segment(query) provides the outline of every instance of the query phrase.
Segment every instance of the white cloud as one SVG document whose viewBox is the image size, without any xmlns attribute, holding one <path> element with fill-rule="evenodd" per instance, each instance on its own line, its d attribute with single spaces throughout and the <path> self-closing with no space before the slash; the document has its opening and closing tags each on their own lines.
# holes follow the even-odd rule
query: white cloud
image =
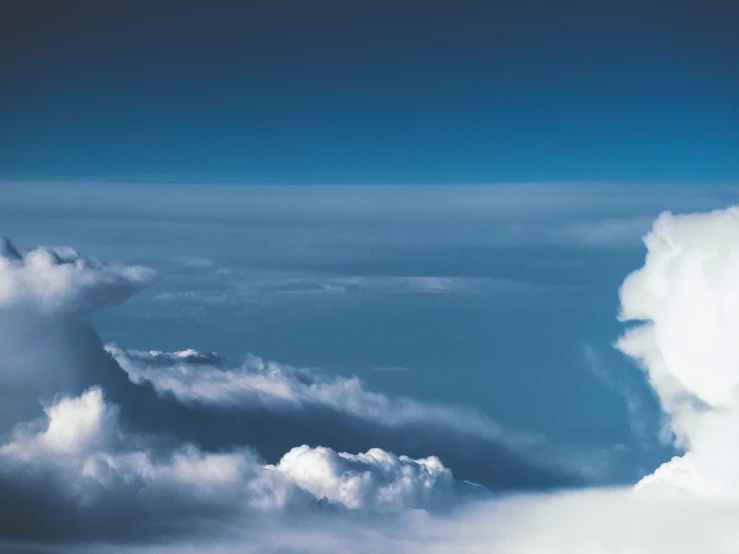
<svg viewBox="0 0 739 554">
<path fill-rule="evenodd" d="M 117 408 L 108 406 L 104 402 L 102 389 L 96 387 L 87 391 L 79 397 L 72 398 L 66 397 L 44 409 L 48 422 L 45 430 L 36 434 L 28 434 L 28 426 L 22 426 L 17 430 L 15 440 L 0 448 L 0 454 L 11 455 L 21 458 L 31 458 L 44 453 L 64 456 L 82 454 L 92 449 L 109 443 L 117 433 Z"/>
<path fill-rule="evenodd" d="M 304 445 L 293 449 L 284 456 L 275 469 L 288 476 L 290 480 L 319 499 L 324 498 L 330 503 L 342 505 L 351 509 L 368 509 L 396 511 L 400 508 L 421 508 L 451 500 L 454 492 L 454 481 L 451 473 L 436 457 L 414 460 L 406 456 L 399 456 L 374 448 L 363 454 L 354 455 L 345 453 L 337 453 L 330 449 L 321 447 L 313 448 Z"/>
<path fill-rule="evenodd" d="M 129 502 L 155 519 L 162 510 L 174 509 L 181 512 L 204 513 L 214 510 L 224 510 L 232 516 L 246 517 L 250 511 L 279 510 L 323 501 L 338 508 L 375 512 L 396 511 L 408 508 L 433 508 L 455 499 L 455 482 L 450 471 L 436 458 L 414 460 L 377 449 L 359 454 L 338 453 L 328 448 L 302 446 L 292 449 L 275 465 L 266 465 L 247 447 L 221 452 L 205 452 L 192 445 L 181 445 L 172 450 L 159 448 L 154 437 L 126 434 L 119 428 L 117 420 L 118 408 L 107 404 L 100 388 L 92 388 L 76 398 L 65 397 L 47 408 L 44 420 L 19 425 L 11 441 L 0 447 L 0 480 L 11 480 L 22 475 L 24 479 L 37 475 L 40 482 L 45 474 L 51 474 L 63 496 L 85 517 L 88 510 L 115 512 L 115 502 Z"/>
<path fill-rule="evenodd" d="M 611 453 L 556 445 L 543 436 L 503 429 L 483 413 L 462 407 L 422 402 L 408 398 L 390 396 L 369 390 L 358 377 L 341 377 L 310 368 L 296 368 L 250 355 L 239 358 L 228 358 L 215 353 L 205 353 L 192 350 L 172 352 L 125 350 L 115 345 L 106 345 L 106 349 L 135 384 L 152 384 L 159 395 L 172 395 L 184 404 L 218 410 L 247 412 L 262 409 L 278 414 L 289 414 L 291 418 L 311 420 L 311 410 L 336 412 L 336 418 L 349 418 L 390 429 L 407 429 L 407 440 L 420 442 L 420 431 L 431 431 L 436 437 L 428 446 L 450 454 L 450 437 L 472 449 L 480 446 L 502 448 L 519 459 L 514 462 L 520 471 L 529 463 L 543 471 L 569 476 L 571 482 L 578 479 L 597 480 L 608 474 Z"/>
<path fill-rule="evenodd" d="M 328 448 L 296 446 L 274 464 L 266 464 L 247 446 L 216 452 L 124 431 L 118 423 L 119 409 L 106 403 L 102 389 L 94 387 L 77 396 L 62 396 L 46 407 L 43 419 L 18 426 L 10 440 L 0 448 L 0 487 L 21 483 L 25 491 L 44 490 L 40 507 L 62 505 L 71 509 L 53 512 L 56 517 L 95 523 L 106 513 L 119 529 L 155 522 L 202 523 L 215 517 L 227 532 L 215 539 L 202 535 L 192 544 L 183 532 L 169 545 L 135 546 L 137 552 L 405 552 L 495 552 L 501 554 L 648 554 L 704 552 L 730 554 L 739 551 L 739 479 L 735 470 L 739 461 L 739 317 L 739 209 L 685 216 L 662 214 L 645 240 L 648 250 L 645 266 L 627 278 L 621 289 L 622 320 L 640 322 L 618 341 L 619 349 L 641 362 L 664 410 L 677 445 L 686 451 L 643 479 L 635 489 L 598 489 L 558 494 L 515 496 L 460 505 L 453 502 L 457 488 L 450 471 L 435 457 L 412 459 L 375 448 L 360 454 L 340 453 Z M 135 382 L 149 382 L 162 394 L 172 394 L 186 404 L 290 410 L 306 405 L 325 406 L 349 416 L 370 418 L 390 426 L 406 421 L 440 421 L 454 429 L 477 429 L 497 435 L 485 419 L 465 421 L 466 413 L 368 392 L 358 380 L 327 377 L 316 371 L 292 368 L 250 357 L 235 361 L 194 351 L 174 353 L 128 351 L 111 346 L 107 348 Z M 84 306 L 74 289 L 88 290 L 85 279 L 64 277 L 72 286 L 38 285 L 39 293 L 17 293 L 43 306 Z M 27 255 L 20 261 L 5 243 L 6 267 L 37 268 Z M 446 514 L 416 509 L 455 505 Z M 300 509 L 325 505 L 336 507 L 337 512 Z M 49 259 L 42 259 L 39 275 L 45 275 Z M 48 520 L 48 510 L 38 520 L 39 526 Z M 62 302 L 47 302 L 47 293 Z M 92 282 L 104 282 L 95 271 Z M 114 544 L 116 553 L 127 550 Z"/>
<path fill-rule="evenodd" d="M 105 306 L 118 303 L 155 281 L 156 275 L 153 270 L 139 266 L 107 265 L 82 256 L 70 248 L 37 248 L 22 255 L 8 239 L 0 240 L 0 368 L 3 372 L 0 387 L 0 433 L 9 430 L 15 422 L 32 417 L 40 412 L 39 400 L 49 403 L 58 394 L 77 395 L 87 388 L 105 379 L 104 370 L 98 363 L 100 347 L 96 336 L 79 317 Z"/>
<path fill-rule="evenodd" d="M 621 288 L 621 319 L 643 321 L 641 325 L 631 329 L 619 340 L 618 347 L 642 364 L 668 418 L 668 431 L 674 435 L 678 446 L 686 450 L 686 455 L 669 462 L 653 475 L 644 480 L 643 484 L 671 484 L 705 495 L 739 497 L 739 477 L 735 471 L 739 461 L 739 349 L 736 338 L 739 334 L 739 208 L 730 208 L 705 214 L 676 215 L 662 213 L 645 239 L 648 252 L 643 267 L 629 276 Z"/>
<path fill-rule="evenodd" d="M 472 503 L 450 512 L 438 513 L 411 510 L 395 514 L 390 518 L 351 517 L 351 513 L 333 513 L 310 516 L 293 514 L 288 521 L 280 519 L 258 519 L 251 522 L 222 522 L 217 528 L 217 538 L 206 536 L 176 540 L 163 544 L 103 547 L 95 545 L 81 552 L 101 552 L 161 554 L 212 552 L 220 554 L 253 553 L 308 554 L 401 552 L 411 554 L 445 554 L 451 552 L 470 554 L 691 554 L 699 553 L 734 554 L 739 550 L 739 533 L 735 530 L 739 509 L 737 505 L 684 497 L 647 497 L 626 489 L 612 489 L 560 494 L 522 496 Z"/>
<path fill-rule="evenodd" d="M 29 421 L 17 413 L 2 416 L 5 426 L 17 422 L 8 440 L 0 446 L 0 490 L 6 502 L 0 504 L 0 536 L 116 536 L 129 528 L 153 530 L 213 516 L 235 517 L 326 505 L 342 510 L 372 513 L 400 512 L 410 509 L 446 508 L 455 503 L 458 484 L 440 460 L 433 456 L 412 458 L 375 447 L 360 454 L 339 452 L 327 447 L 295 446 L 274 464 L 267 464 L 247 445 L 212 451 L 165 436 L 151 435 L 122 427 L 124 408 L 105 402 L 107 384 L 119 382 L 104 373 L 119 367 L 106 356 L 95 334 L 77 316 L 125 298 L 155 280 L 154 273 L 146 268 L 104 265 L 84 258 L 69 248 L 37 249 L 22 256 L 5 240 L 0 277 L 3 287 L 0 321 L 16 335 L 2 334 L 0 361 L 7 368 L 24 358 L 23 379 L 34 372 L 38 375 L 22 400 L 27 406 L 44 400 L 43 416 Z M 235 361 L 190 350 L 171 354 L 129 351 L 108 347 L 135 382 L 151 381 L 159 391 L 174 394 L 183 402 L 233 408 L 248 405 L 285 411 L 311 406 L 389 426 L 413 424 L 482 436 L 497 440 L 501 432 L 488 418 L 472 412 L 369 392 L 359 380 L 330 377 L 318 371 L 292 368 L 250 357 Z M 7 387 L 16 377 L 11 373 L 2 374 L 6 397 L 18 399 L 17 389 Z M 6 511 L 13 505 L 19 506 L 13 513 Z"/>
<path fill-rule="evenodd" d="M 24 448 L 29 455 L 49 447 L 56 437 L 74 451 L 85 425 L 94 425 L 95 396 L 89 388 L 102 391 L 121 405 L 120 422 L 139 433 L 155 432 L 174 440 L 189 441 L 212 450 L 251 445 L 273 464 L 291 448 L 299 444 L 324 445 L 351 452 L 364 451 L 374 446 L 402 453 L 407 443 L 415 459 L 439 454 L 466 478 L 499 487 L 526 486 L 576 482 L 578 478 L 566 451 L 563 455 L 541 438 L 502 432 L 488 417 L 474 411 L 391 397 L 368 390 L 359 379 L 334 377 L 315 370 L 298 369 L 251 357 L 235 360 L 189 351 L 177 354 L 126 351 L 109 347 L 116 360 L 106 353 L 93 329 L 79 315 L 121 300 L 154 281 L 155 273 L 148 268 L 105 264 L 85 258 L 70 248 L 36 249 L 22 256 L 7 240 L 2 242 L 5 255 L 0 262 L 0 282 L 5 287 L 0 306 L 0 366 L 3 370 L 0 392 L 0 438 L 18 423 L 36 418 L 43 412 L 42 406 L 55 406 L 54 423 L 48 436 L 14 444 L 17 454 Z M 136 383 L 150 383 L 168 397 L 159 402 L 149 386 L 134 387 L 127 377 Z M 262 427 L 278 428 L 285 436 L 275 440 Z M 91 410 L 79 411 L 73 405 L 87 401 Z M 58 406 L 55 398 L 81 398 Z M 461 452 L 461 444 L 477 453 L 472 457 Z M 514 474 L 514 485 L 508 485 L 507 472 Z M 491 462 L 497 471 L 487 468 Z"/>
<path fill-rule="evenodd" d="M 3 238 L 0 254 L 0 308 L 19 306 L 29 306 L 53 313 L 63 312 L 86 313 L 99 309 L 109 304 L 119 303 L 138 291 L 154 282 L 156 275 L 153 270 L 140 266 L 116 266 L 106 265 L 80 255 L 72 248 L 37 248 L 21 255 L 8 239 Z"/>
<path fill-rule="evenodd" d="M 183 402 L 233 408 L 251 409 L 261 407 L 277 410 L 299 409 L 308 406 L 318 406 L 390 426 L 421 422 L 430 422 L 491 439 L 502 439 L 502 432 L 496 424 L 482 414 L 466 409 L 422 403 L 408 398 L 395 398 L 367 390 L 358 377 L 346 378 L 327 375 L 317 370 L 296 368 L 252 356 L 232 360 L 214 353 L 203 353 L 192 350 L 168 353 L 156 351 L 125 350 L 113 345 L 107 345 L 106 349 L 126 372 L 134 383 L 150 382 L 160 394 L 171 393 Z"/>
</svg>

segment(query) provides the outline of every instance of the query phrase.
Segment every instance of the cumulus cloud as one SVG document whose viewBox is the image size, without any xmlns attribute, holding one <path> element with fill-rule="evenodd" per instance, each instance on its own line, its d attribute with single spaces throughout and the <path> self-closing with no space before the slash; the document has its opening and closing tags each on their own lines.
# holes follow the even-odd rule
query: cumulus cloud
<svg viewBox="0 0 739 554">
<path fill-rule="evenodd" d="M 628 330 L 618 342 L 618 347 L 642 365 L 667 417 L 666 431 L 687 454 L 671 461 L 643 481 L 641 485 L 669 484 L 701 494 L 739 497 L 739 479 L 735 470 L 739 462 L 739 353 L 736 338 L 739 334 L 739 208 L 701 214 L 677 215 L 663 213 L 655 222 L 652 230 L 645 238 L 647 253 L 644 266 L 630 275 L 621 286 L 621 320 L 643 322 Z"/>
<path fill-rule="evenodd" d="M 16 422 L 37 415 L 41 407 L 38 400 L 50 402 L 56 394 L 78 395 L 85 389 L 106 379 L 93 359 L 100 348 L 96 334 L 79 317 L 105 306 L 118 303 L 155 281 L 156 275 L 153 270 L 139 266 L 108 265 L 82 256 L 70 248 L 38 248 L 22 254 L 6 237 L 0 240 L 0 369 L 2 373 L 2 385 L 0 389 L 0 434 L 9 430 Z"/>
<path fill-rule="evenodd" d="M 45 409 L 47 421 L 46 428 L 40 433 L 28 433 L 28 427 L 33 428 L 37 424 L 23 425 L 17 429 L 14 440 L 0 448 L 0 454 L 9 455 L 22 459 L 32 459 L 41 454 L 69 455 L 84 453 L 96 447 L 102 447 L 112 439 L 116 433 L 118 409 L 105 404 L 102 390 L 96 387 L 89 390 L 79 397 L 71 398 L 65 397 Z"/>
<path fill-rule="evenodd" d="M 0 309 L 19 305 L 36 307 L 48 312 L 64 312 L 87 313 L 111 304 L 119 303 L 138 291 L 154 282 L 156 275 L 152 269 L 140 266 L 119 266 L 107 265 L 82 256 L 73 249 L 67 247 L 37 248 L 22 255 L 7 238 L 1 237 L 0 242 Z"/>
<path fill-rule="evenodd" d="M 484 418 L 467 412 L 374 394 L 358 380 L 339 378 L 248 357 L 234 359 L 192 351 L 170 353 L 130 351 L 60 334 L 65 340 L 94 349 L 123 378 L 47 401 L 40 417 L 18 424 L 0 448 L 0 534 L 5 537 L 141 538 L 170 531 L 170 544 L 135 545 L 136 552 L 381 552 L 493 552 L 505 554 L 732 553 L 738 551 L 739 483 L 735 469 L 739 460 L 739 354 L 734 341 L 739 331 L 739 208 L 704 214 L 660 216 L 645 239 L 647 254 L 644 265 L 625 280 L 620 291 L 622 320 L 635 323 L 616 343 L 620 350 L 641 364 L 666 416 L 665 438 L 684 451 L 632 487 L 527 495 L 460 502 L 459 474 L 446 457 L 455 447 L 466 457 L 480 457 L 479 444 L 493 445 L 501 433 Z M 265 433 L 293 441 L 275 460 L 267 460 L 244 439 L 213 444 L 182 439 L 200 426 L 210 435 L 239 421 L 253 432 L 257 421 L 269 421 Z M 79 306 L 106 305 L 115 295 L 90 303 L 77 299 L 75 288 L 94 291 L 75 276 L 67 292 L 32 293 L 20 286 L 12 293 L 41 307 L 55 306 L 53 314 L 83 313 Z M 324 424 L 332 435 L 339 428 L 346 434 L 339 442 L 356 438 L 386 440 L 408 448 L 345 449 L 295 441 L 298 420 L 313 434 Z M 5 259 L 4 272 L 36 267 L 8 243 L 0 243 Z M 133 390 L 147 395 L 146 411 L 154 415 L 137 427 L 126 423 L 136 417 Z M 442 456 L 409 454 L 418 439 L 436 445 Z M 174 442 L 161 431 L 179 422 L 184 429 Z M 105 546 L 85 544 L 74 551 L 105 551 Z M 203 531 L 209 525 L 218 525 L 218 538 Z M 48 346 L 54 335 L 44 334 L 42 343 Z M 428 430 L 434 425 L 445 430 L 445 435 Z M 456 432 L 462 439 L 456 443 L 447 436 Z M 127 548 L 116 544 L 111 549 L 124 553 Z M 5 301 L 6 317 L 13 303 Z"/>
<path fill-rule="evenodd" d="M 0 537 L 119 538 L 134 530 L 138 538 L 188 527 L 191 520 L 237 517 L 309 507 L 376 513 L 449 507 L 462 491 L 477 490 L 455 479 L 433 450 L 448 455 L 468 478 L 489 476 L 508 487 L 555 484 L 560 475 L 533 466 L 502 443 L 500 430 L 488 418 L 472 412 L 369 392 L 359 380 L 333 377 L 316 370 L 296 369 L 248 356 L 238 360 L 192 351 L 173 353 L 127 351 L 114 347 L 104 348 L 94 330 L 80 316 L 120 301 L 155 281 L 157 275 L 149 268 L 105 264 L 83 257 L 71 248 L 38 248 L 22 255 L 8 240 L 2 240 L 0 266 L 0 361 L 3 401 L 0 406 Z"/>
<path fill-rule="evenodd" d="M 379 512 L 394 512 L 410 508 L 432 509 L 453 500 L 456 494 L 455 480 L 438 458 L 412 459 L 375 448 L 360 454 L 338 453 L 329 448 L 293 447 L 276 465 L 264 464 L 255 452 L 246 447 L 219 452 L 206 452 L 188 443 L 171 450 L 159 448 L 151 437 L 127 434 L 118 425 L 118 407 L 108 404 L 101 389 L 92 388 L 78 397 L 65 397 L 47 408 L 45 418 L 19 425 L 10 441 L 0 447 L 0 488 L 19 479 L 40 482 L 47 480 L 48 503 L 63 502 L 72 512 L 60 516 L 74 519 L 74 526 L 83 526 L 88 516 L 94 521 L 107 516 L 104 526 L 108 532 L 124 511 L 130 518 L 118 522 L 120 532 L 142 524 L 168 526 L 171 512 L 187 516 L 216 514 L 248 518 L 250 513 L 318 505 L 322 502 L 339 509 Z M 22 534 L 23 529 L 14 529 L 5 522 L 0 528 L 7 535 Z M 42 521 L 36 521 L 40 535 L 55 533 Z"/>
<path fill-rule="evenodd" d="M 318 498 L 322 498 L 333 504 L 339 504 L 352 509 L 371 509 L 397 511 L 399 507 L 410 508 L 432 506 L 451 499 L 455 487 L 451 472 L 436 457 L 414 460 L 406 456 L 398 456 L 374 447 L 364 454 L 337 453 L 325 447 L 311 448 L 304 445 L 293 449 L 284 456 L 275 469 L 288 476 L 291 481 Z"/>
</svg>

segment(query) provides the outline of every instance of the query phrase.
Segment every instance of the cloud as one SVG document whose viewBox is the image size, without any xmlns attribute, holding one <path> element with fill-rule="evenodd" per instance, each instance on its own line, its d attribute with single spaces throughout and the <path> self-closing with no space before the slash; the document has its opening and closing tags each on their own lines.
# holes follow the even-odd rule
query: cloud
<svg viewBox="0 0 739 554">
<path fill-rule="evenodd" d="M 139 427 L 152 428 L 158 421 L 177 422 L 159 432 L 176 431 L 179 437 L 212 448 L 249 443 L 272 463 L 298 441 L 348 451 L 365 451 L 375 446 L 421 458 L 436 454 L 461 478 L 483 484 L 493 489 L 537 488 L 573 485 L 593 477 L 588 468 L 596 463 L 586 451 L 580 460 L 575 453 L 551 444 L 545 438 L 518 434 L 501 428 L 482 413 L 462 408 L 421 402 L 408 398 L 387 396 L 370 390 L 356 377 L 347 378 L 330 375 L 315 369 L 297 368 L 251 356 L 233 358 L 191 350 L 171 352 L 125 350 L 110 344 L 105 348 L 135 384 L 153 387 L 158 396 L 157 404 L 149 409 L 150 417 Z M 120 399 L 123 404 L 134 406 L 143 402 L 138 398 Z M 164 415 L 158 412 L 166 402 L 170 413 Z"/>
<path fill-rule="evenodd" d="M 92 388 L 78 397 L 65 397 L 47 408 L 43 419 L 18 425 L 11 441 L 0 447 L 0 490 L 20 481 L 31 481 L 31 488 L 45 482 L 47 505 L 57 503 L 68 506 L 71 512 L 57 516 L 71 518 L 71 534 L 97 535 L 94 527 L 85 530 L 85 525 L 102 521 L 104 533 L 123 536 L 127 532 L 140 532 L 139 526 L 161 526 L 163 532 L 178 521 L 169 521 L 173 512 L 182 518 L 217 514 L 249 518 L 249 513 L 321 506 L 321 502 L 338 509 L 392 512 L 412 508 L 430 509 L 442 507 L 456 499 L 456 484 L 451 472 L 435 457 L 415 460 L 375 448 L 360 454 L 337 453 L 331 448 L 299 446 L 286 453 L 276 465 L 264 464 L 250 448 L 240 448 L 219 452 L 205 452 L 193 445 L 183 444 L 172 450 L 164 449 L 150 436 L 129 434 L 119 427 L 118 407 L 106 403 L 101 388 Z M 59 537 L 57 527 L 26 514 L 37 528 L 35 537 Z M 14 527 L 12 522 L 1 521 L 0 530 L 4 536 L 24 536 L 28 526 Z"/>
<path fill-rule="evenodd" d="M 9 240 L 3 237 L 0 245 L 0 308 L 29 305 L 47 312 L 70 312 L 82 314 L 97 310 L 109 304 L 117 304 L 154 282 L 156 274 L 153 270 L 140 266 L 116 266 L 106 265 L 80 255 L 72 248 L 36 248 L 21 256 Z"/>
<path fill-rule="evenodd" d="M 44 431 L 34 434 L 26 434 L 23 428 L 16 431 L 15 441 L 0 447 L 0 454 L 13 456 L 22 459 L 31 459 L 40 453 L 66 455 L 83 453 L 95 447 L 99 447 L 109 443 L 116 432 L 117 408 L 108 406 L 104 403 L 102 389 L 92 388 L 79 397 L 71 398 L 65 397 L 44 410 L 48 421 Z"/>
<path fill-rule="evenodd" d="M 326 499 L 329 503 L 342 505 L 352 509 L 372 509 L 396 511 L 400 508 L 427 508 L 434 505 L 440 506 L 442 501 L 448 502 L 453 499 L 454 483 L 451 472 L 435 457 L 414 460 L 406 456 L 399 456 L 374 448 L 363 454 L 354 455 L 345 453 L 337 453 L 325 447 L 312 448 L 304 445 L 293 449 L 284 456 L 275 469 L 288 476 L 290 480 L 319 499 Z"/>
<path fill-rule="evenodd" d="M 24 343 L 0 341 L 9 352 L 31 352 L 36 345 L 49 354 L 31 361 L 62 359 L 69 352 L 82 382 L 100 380 L 75 394 L 61 394 L 46 404 L 38 418 L 17 423 L 0 450 L 0 536 L 17 539 L 62 538 L 81 540 L 69 551 L 218 552 L 494 552 L 504 554 L 735 553 L 739 548 L 739 483 L 735 472 L 739 457 L 739 352 L 735 347 L 739 321 L 739 208 L 703 214 L 660 216 L 645 239 L 647 254 L 644 265 L 625 280 L 620 291 L 622 320 L 634 323 L 616 345 L 641 364 L 666 416 L 666 436 L 684 451 L 632 487 L 587 489 L 563 493 L 488 495 L 468 502 L 462 482 L 485 464 L 489 481 L 499 467 L 504 480 L 532 483 L 531 473 L 518 477 L 511 471 L 526 464 L 506 442 L 507 434 L 472 412 L 385 396 L 368 390 L 359 380 L 333 377 L 317 371 L 291 367 L 247 356 L 238 359 L 194 351 L 166 353 L 103 348 L 93 331 L 76 321 L 76 288 L 85 289 L 84 279 L 59 296 L 65 301 L 46 303 L 44 294 L 23 294 L 24 301 L 50 309 L 53 333 L 29 335 Z M 146 544 L 127 545 L 90 543 L 91 538 L 125 542 L 132 536 Z M 40 544 L 27 540 L 29 546 L 65 551 L 62 543 Z M 6 321 L 21 314 L 8 301 L 3 308 Z M 7 264 L 21 263 L 5 245 Z M 600 376 L 621 392 L 619 382 L 600 372 Z M 59 370 L 43 366 L 36 373 L 60 374 Z M 269 460 L 261 450 L 278 443 Z M 370 448 L 338 448 L 370 442 Z"/>
<path fill-rule="evenodd" d="M 327 295 L 358 299 L 366 298 L 425 295 L 495 295 L 517 293 L 541 293 L 549 290 L 546 286 L 510 279 L 486 277 L 458 277 L 391 275 L 361 275 L 326 277 L 319 275 L 309 275 L 298 277 L 292 272 L 281 273 L 273 270 L 267 273 L 220 268 L 213 273 L 209 273 L 207 284 L 198 281 L 198 288 L 186 290 L 165 290 L 154 297 L 155 301 L 171 303 L 201 303 L 205 304 L 278 302 L 290 299 L 319 298 Z"/>
<path fill-rule="evenodd" d="M 405 366 L 390 366 L 384 367 L 376 367 L 372 368 L 372 371 L 380 372 L 385 373 L 400 373 L 413 371 L 413 369 Z"/>
<path fill-rule="evenodd" d="M 240 359 L 230 359 L 214 353 L 203 353 L 193 350 L 174 352 L 124 350 L 114 345 L 107 345 L 106 349 L 135 384 L 150 383 L 162 395 L 169 393 L 184 403 L 208 405 L 219 408 L 244 409 L 259 407 L 281 411 L 296 410 L 312 406 L 326 409 L 377 422 L 389 427 L 429 421 L 496 441 L 503 438 L 499 427 L 487 417 L 471 410 L 424 403 L 405 398 L 394 398 L 367 390 L 358 377 L 346 378 L 328 375 L 316 369 L 295 368 L 250 355 Z"/>
<path fill-rule="evenodd" d="M 448 552 L 514 554 L 692 554 L 698 552 L 717 554 L 734 554 L 739 546 L 739 537 L 736 531 L 737 505 L 687 497 L 648 497 L 627 489 L 609 489 L 551 495 L 529 495 L 469 503 L 449 512 L 406 510 L 385 518 L 350 511 L 313 513 L 310 517 L 296 512 L 288 518 L 256 518 L 250 521 L 212 521 L 212 533 L 135 545 L 99 544 L 76 546 L 70 552 L 173 554 L 211 552 L 222 554 L 251 553 L 290 554 L 403 552 L 410 554 L 444 554 Z M 51 552 L 65 552 L 63 545 Z"/>
<path fill-rule="evenodd" d="M 638 215 L 622 217 L 607 217 L 599 219 L 582 219 L 564 224 L 552 234 L 556 237 L 561 237 L 562 241 L 596 247 L 630 247 L 638 244 L 639 240 L 649 229 L 653 219 L 653 215 Z"/>
<path fill-rule="evenodd" d="M 585 368 L 606 387 L 622 398 L 625 405 L 626 413 L 631 432 L 641 443 L 644 448 L 650 448 L 654 437 L 647 423 L 651 419 L 646 412 L 645 406 L 639 395 L 629 381 L 607 369 L 601 362 L 592 345 L 586 344 L 582 346 L 583 363 Z"/>
<path fill-rule="evenodd" d="M 203 269 L 212 268 L 217 263 L 213 259 L 208 257 L 190 256 L 186 256 L 181 259 L 181 263 L 185 268 Z"/>
<path fill-rule="evenodd" d="M 22 254 L 7 238 L 0 242 L 0 368 L 2 372 L 2 386 L 0 390 L 0 434 L 10 429 L 15 422 L 37 415 L 40 410 L 39 400 L 50 402 L 56 394 L 77 395 L 87 388 L 106 379 L 91 358 L 97 350 L 96 335 L 79 317 L 109 305 L 119 303 L 156 280 L 154 270 L 139 266 L 108 265 L 80 255 L 71 248 L 38 248 Z"/>
<path fill-rule="evenodd" d="M 625 279 L 620 291 L 622 320 L 642 322 L 627 331 L 618 342 L 618 347 L 642 365 L 668 419 L 666 431 L 675 438 L 677 446 L 687 451 L 685 456 L 673 460 L 643 481 L 644 485 L 658 483 L 686 488 L 698 494 L 739 498 L 739 481 L 735 469 L 739 462 L 739 353 L 736 340 L 739 331 L 739 207 L 702 214 L 676 215 L 664 212 L 655 222 L 652 230 L 645 238 L 647 253 L 644 266 Z"/>
<path fill-rule="evenodd" d="M 550 468 L 537 464 L 528 454 L 542 443 L 502 432 L 491 420 L 476 412 L 382 395 L 367 389 L 359 379 L 335 377 L 316 370 L 294 368 L 250 356 L 234 359 L 191 351 L 172 353 L 128 351 L 112 346 L 106 350 L 95 331 L 81 316 L 123 300 L 156 280 L 154 271 L 142 267 L 105 264 L 87 258 L 68 248 L 36 249 L 21 255 L 9 241 L 4 241 L 0 272 L 3 294 L 0 306 L 0 376 L 2 380 L 0 414 L 0 537 L 28 540 L 38 538 L 144 540 L 165 535 L 189 535 L 213 522 L 267 513 L 309 513 L 333 510 L 378 514 L 449 508 L 460 500 L 459 492 L 481 490 L 464 480 L 478 481 L 495 489 L 552 487 L 581 482 L 580 478 L 552 463 Z"/>
</svg>

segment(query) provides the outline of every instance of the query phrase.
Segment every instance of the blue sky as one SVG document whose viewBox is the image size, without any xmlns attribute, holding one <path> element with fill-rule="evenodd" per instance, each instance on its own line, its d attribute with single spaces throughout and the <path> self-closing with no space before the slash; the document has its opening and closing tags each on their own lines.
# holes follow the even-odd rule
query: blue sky
<svg viewBox="0 0 739 554">
<path fill-rule="evenodd" d="M 730 3 L 648 2 L 644 3 L 570 2 L 261 2 L 205 4 L 189 2 L 125 4 L 76 3 L 72 9 L 49 5 L 42 11 L 20 2 L 8 4 L 2 26 L 4 83 L 0 96 L 0 175 L 9 178 L 91 178 L 303 184 L 409 184 L 525 181 L 638 180 L 721 182 L 739 175 L 738 46 Z"/>
</svg>

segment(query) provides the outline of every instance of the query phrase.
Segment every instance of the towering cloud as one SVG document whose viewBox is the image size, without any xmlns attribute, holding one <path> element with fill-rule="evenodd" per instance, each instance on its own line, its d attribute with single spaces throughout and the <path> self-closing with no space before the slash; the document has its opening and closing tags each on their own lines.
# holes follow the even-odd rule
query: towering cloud
<svg viewBox="0 0 739 554">
<path fill-rule="evenodd" d="M 664 213 L 655 222 L 652 231 L 644 238 L 648 253 L 643 267 L 628 276 L 621 289 L 622 320 L 643 322 L 627 331 L 618 342 L 618 348 L 637 359 L 644 368 L 667 417 L 666 431 L 686 453 L 683 457 L 676 458 L 642 481 L 641 485 L 667 484 L 700 494 L 739 497 L 739 387 L 739 208 L 703 214 L 675 215 Z"/>
<path fill-rule="evenodd" d="M 9 430 L 16 422 L 40 414 L 40 400 L 49 404 L 57 394 L 77 395 L 86 389 L 107 379 L 99 364 L 94 361 L 100 347 L 97 335 L 78 317 L 108 305 L 118 303 L 155 281 L 155 271 L 145 267 L 108 265 L 82 256 L 70 248 L 38 248 L 23 254 L 4 236 L 0 241 L 0 366 L 2 382 L 0 388 L 0 434 Z"/>
<path fill-rule="evenodd" d="M 119 303 L 138 291 L 154 282 L 156 275 L 153 270 L 140 266 L 117 266 L 107 265 L 82 256 L 72 248 L 37 248 L 21 255 L 7 237 L 0 237 L 0 308 L 18 306 L 39 310 L 48 315 L 68 312 L 75 313 L 87 313 L 111 304 Z"/>
</svg>

